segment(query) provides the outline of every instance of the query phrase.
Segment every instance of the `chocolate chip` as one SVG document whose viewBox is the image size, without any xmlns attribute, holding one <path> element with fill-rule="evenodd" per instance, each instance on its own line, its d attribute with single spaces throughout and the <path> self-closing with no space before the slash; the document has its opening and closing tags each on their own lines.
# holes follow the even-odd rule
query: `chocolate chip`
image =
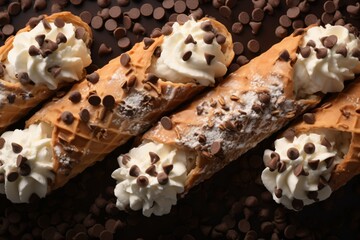
<svg viewBox="0 0 360 240">
<path fill-rule="evenodd" d="M 294 174 L 297 178 L 298 177 L 302 175 L 303 176 L 307 176 L 310 174 L 306 172 L 305 172 L 304 168 L 302 164 L 298 164 L 294 169 Z"/>
<path fill-rule="evenodd" d="M 86 76 L 86 80 L 93 84 L 96 84 L 99 80 L 100 77 L 98 73 L 96 72 L 92 72 L 94 73 L 89 74 Z"/>
<path fill-rule="evenodd" d="M 259 8 L 255 8 L 252 12 L 252 19 L 257 22 L 261 22 L 262 21 L 264 17 L 264 13 L 263 9 Z"/>
<path fill-rule="evenodd" d="M 203 39 L 206 44 L 212 44 L 213 41 L 215 37 L 215 34 L 213 32 L 209 31 L 210 32 L 206 32 L 204 35 Z"/>
<path fill-rule="evenodd" d="M 300 13 L 300 9 L 299 8 L 295 6 L 295 7 L 290 8 L 288 9 L 286 14 L 290 19 L 294 19 L 298 17 Z"/>
<path fill-rule="evenodd" d="M 247 43 L 247 47 L 251 52 L 256 53 L 260 50 L 260 45 L 258 41 L 254 39 L 252 39 Z"/>
<path fill-rule="evenodd" d="M 174 164 L 167 164 L 162 166 L 164 172 L 165 172 L 168 176 L 169 174 L 172 170 L 174 166 L 172 165 Z"/>
<path fill-rule="evenodd" d="M 267 164 L 267 167 L 269 167 L 269 169 L 271 172 L 275 171 L 278 167 L 280 156 L 279 157 L 277 153 L 276 153 L 277 155 L 274 155 Z"/>
<path fill-rule="evenodd" d="M 216 36 L 216 40 L 219 45 L 221 45 L 225 43 L 226 41 L 226 37 L 225 36 L 221 34 L 217 34 Z"/>
<path fill-rule="evenodd" d="M 155 177 L 157 176 L 156 167 L 155 165 L 152 165 L 148 167 L 145 171 L 145 173 L 146 173 L 151 176 Z"/>
<path fill-rule="evenodd" d="M 331 49 L 336 45 L 337 41 L 338 40 L 336 35 L 331 35 L 329 36 L 324 38 L 322 42 L 325 47 Z"/>
<path fill-rule="evenodd" d="M 79 112 L 79 116 L 82 121 L 86 123 L 89 122 L 90 118 L 90 113 L 87 109 L 83 109 Z"/>
<path fill-rule="evenodd" d="M 193 44 L 197 44 L 197 43 L 193 38 L 191 34 L 189 34 L 184 41 L 185 44 L 189 44 L 192 43 Z"/>
<path fill-rule="evenodd" d="M 131 59 L 129 55 L 127 53 L 123 53 L 120 57 L 120 62 L 122 66 L 127 67 L 129 64 Z"/>
<path fill-rule="evenodd" d="M 303 116 L 303 121 L 308 124 L 314 124 L 315 122 L 315 115 L 312 113 L 305 113 Z"/>
<path fill-rule="evenodd" d="M 163 26 L 163 28 L 161 29 L 161 33 L 166 36 L 170 35 L 171 34 L 173 30 L 171 26 L 167 25 Z"/>
<path fill-rule="evenodd" d="M 41 35 L 37 35 L 35 38 L 35 39 L 41 48 L 42 44 L 43 45 L 45 38 L 45 34 L 39 34 Z"/>
<path fill-rule="evenodd" d="M 113 109 L 115 105 L 115 98 L 111 95 L 106 95 L 102 100 L 102 102 L 105 108 L 108 109 Z"/>
<path fill-rule="evenodd" d="M 255 22 L 251 21 L 249 24 L 252 30 L 252 32 L 254 35 L 258 33 L 262 24 L 261 22 Z"/>
<path fill-rule="evenodd" d="M 351 56 L 357 58 L 360 62 L 360 49 L 354 49 L 351 54 Z"/>
<path fill-rule="evenodd" d="M 116 28 L 113 32 L 113 34 L 116 40 L 120 40 L 119 39 L 126 36 L 127 32 L 127 30 L 123 27 L 120 27 Z"/>
<path fill-rule="evenodd" d="M 194 10 L 198 8 L 200 3 L 199 2 L 198 0 L 186 0 L 186 4 L 187 8 L 191 9 L 189 10 Z"/>
<path fill-rule="evenodd" d="M 280 161 L 278 165 L 278 172 L 281 173 L 285 171 L 286 169 L 286 163 L 284 161 Z"/>
<path fill-rule="evenodd" d="M 41 54 L 41 53 L 40 49 L 36 47 L 33 45 L 32 44 L 29 48 L 28 52 L 30 56 L 36 56 Z"/>
<path fill-rule="evenodd" d="M 216 56 L 208 53 L 204 53 L 204 55 L 207 65 L 211 65 L 211 62 L 215 57 Z"/>
<path fill-rule="evenodd" d="M 73 5 L 77 6 L 82 4 L 84 0 L 70 0 L 70 1 Z"/>
<path fill-rule="evenodd" d="M 28 164 L 24 163 L 22 164 L 21 164 L 18 171 L 21 176 L 28 176 L 31 172 L 31 168 Z"/>
<path fill-rule="evenodd" d="M 184 13 L 186 9 L 186 3 L 183 1 L 176 1 L 174 4 L 174 11 L 177 13 Z"/>
<path fill-rule="evenodd" d="M 318 19 L 316 15 L 314 14 L 309 14 L 305 16 L 304 21 L 306 26 L 311 26 L 309 25 L 316 24 L 318 21 Z"/>
<path fill-rule="evenodd" d="M 157 180 L 160 185 L 164 185 L 168 183 L 169 179 L 167 174 L 163 172 L 160 172 L 157 176 Z"/>
<path fill-rule="evenodd" d="M 226 18 L 229 18 L 230 19 L 232 12 L 231 8 L 225 5 L 223 7 L 222 5 L 219 9 L 219 11 L 220 15 Z"/>
<path fill-rule="evenodd" d="M 83 27 L 78 27 L 77 29 L 76 27 L 75 34 L 75 38 L 78 39 L 84 40 L 86 31 Z"/>
<path fill-rule="evenodd" d="M 158 8 L 155 8 L 153 14 L 153 18 L 156 20 L 160 20 L 164 18 L 165 16 L 165 12 L 164 8 L 160 7 L 156 7 Z"/>
<path fill-rule="evenodd" d="M 97 95 L 95 94 L 93 94 L 89 96 L 88 101 L 92 106 L 98 106 L 101 102 L 101 98 Z"/>
<path fill-rule="evenodd" d="M 345 44 L 339 44 L 335 52 L 338 54 L 340 54 L 344 57 L 347 57 L 347 52 L 348 52 Z"/>
<path fill-rule="evenodd" d="M 9 14 L 9 15 L 14 16 L 18 15 L 21 11 L 21 4 L 18 2 L 13 2 L 9 3 L 7 10 Z"/>
<path fill-rule="evenodd" d="M 285 38 L 288 34 L 288 32 L 286 28 L 282 26 L 278 26 L 275 30 L 275 35 L 279 38 Z"/>
<path fill-rule="evenodd" d="M 61 115 L 61 119 L 65 124 L 69 125 L 73 123 L 74 119 L 74 117 L 72 113 L 68 111 L 64 111 Z"/>
<path fill-rule="evenodd" d="M 153 152 L 149 152 L 150 160 L 151 164 L 155 164 L 156 163 L 161 160 L 160 159 L 159 155 L 157 155 L 157 154 Z"/>
<path fill-rule="evenodd" d="M 5 182 L 5 178 L 4 173 L 0 173 L 0 184 L 6 183 Z"/>
<path fill-rule="evenodd" d="M 335 158 L 334 157 L 330 157 L 324 160 L 326 164 L 326 167 L 329 168 L 332 166 L 335 160 Z"/>
<path fill-rule="evenodd" d="M 240 232 L 245 233 L 249 232 L 251 228 L 251 226 L 248 220 L 244 219 L 241 219 L 238 223 L 238 230 L 239 228 Z"/>
<path fill-rule="evenodd" d="M 310 160 L 308 161 L 308 165 L 312 170 L 316 170 L 317 169 L 320 162 L 320 160 Z"/>
<path fill-rule="evenodd" d="M 23 149 L 23 147 L 19 144 L 13 142 L 11 143 L 12 149 L 12 151 L 15 153 L 20 153 Z"/>
<path fill-rule="evenodd" d="M 120 17 L 122 13 L 122 10 L 120 6 L 112 6 L 109 10 L 109 16 L 114 19 L 116 19 Z"/>
<path fill-rule="evenodd" d="M 210 21 L 203 21 L 205 22 L 201 22 L 200 27 L 202 30 L 208 32 L 208 31 L 212 31 L 213 29 L 213 27 Z"/>
<path fill-rule="evenodd" d="M 321 141 L 321 145 L 325 146 L 327 149 L 330 149 L 332 145 L 331 144 L 329 140 L 325 137 L 322 137 Z"/>
<path fill-rule="evenodd" d="M 299 49 L 300 53 L 303 58 L 308 58 L 310 56 L 311 52 L 311 50 L 309 46 L 304 46 L 306 47 L 300 47 Z"/>
<path fill-rule="evenodd" d="M 310 40 L 306 43 L 306 47 L 307 46 L 314 48 L 316 47 L 316 43 L 312 40 Z"/>
<path fill-rule="evenodd" d="M 64 43 L 68 42 L 67 41 L 67 40 L 66 36 L 62 33 L 61 32 L 57 34 L 56 41 L 57 44 Z"/>
<path fill-rule="evenodd" d="M 137 177 L 137 185 L 140 187 L 146 187 L 149 183 L 149 179 L 145 176 L 141 176 Z"/>
<path fill-rule="evenodd" d="M 323 6 L 323 8 L 325 12 L 330 14 L 335 12 L 337 8 L 336 7 L 333 1 L 326 1 Z"/>
<path fill-rule="evenodd" d="M 138 166 L 137 165 L 133 165 L 133 167 L 132 165 L 129 171 L 129 175 L 133 177 L 138 177 L 140 173 L 140 170 Z"/>
<path fill-rule="evenodd" d="M 306 143 L 304 146 L 304 149 L 305 153 L 310 154 L 314 153 L 315 151 L 315 146 L 314 144 L 309 142 L 310 143 Z"/>
<path fill-rule="evenodd" d="M 188 61 L 190 58 L 192 54 L 192 52 L 191 51 L 187 51 L 187 53 L 186 51 L 182 57 L 183 62 L 184 61 Z"/>
<path fill-rule="evenodd" d="M 302 35 L 305 31 L 303 28 L 303 23 L 299 24 L 297 24 L 297 20 L 293 22 L 293 27 L 295 30 L 293 33 L 294 38 L 296 36 Z"/>
<path fill-rule="evenodd" d="M 16 166 L 19 167 L 23 164 L 29 160 L 25 157 L 21 155 L 18 155 L 16 161 Z"/>
<path fill-rule="evenodd" d="M 73 91 L 75 92 L 71 92 L 69 98 L 70 101 L 74 103 L 77 103 L 81 101 L 81 95 L 79 91 Z"/>
<path fill-rule="evenodd" d="M 293 199 L 292 203 L 292 207 L 296 210 L 298 211 L 301 210 L 304 206 L 304 204 L 302 200 L 298 199 Z M 286 234 L 285 235 L 286 237 Z"/>
<path fill-rule="evenodd" d="M 94 16 L 91 21 L 91 27 L 96 30 L 100 30 L 98 29 L 102 28 L 103 24 L 103 18 L 99 16 Z"/>
<path fill-rule="evenodd" d="M 148 49 L 155 41 L 155 40 L 151 38 L 146 37 L 142 40 L 144 41 L 144 46 L 145 44 L 144 49 Z"/>
<path fill-rule="evenodd" d="M 59 28 L 63 28 L 65 25 L 65 23 L 63 19 L 58 17 L 54 20 L 54 25 Z"/>
<path fill-rule="evenodd" d="M 45 19 L 43 19 L 42 22 L 43 25 L 46 30 L 51 30 L 51 26 L 47 20 Z"/>
<path fill-rule="evenodd" d="M 4 138 L 0 137 L 0 149 L 2 149 L 4 147 L 5 143 L 6 142 Z"/>
<path fill-rule="evenodd" d="M 18 179 L 19 175 L 18 172 L 14 171 L 12 172 L 10 172 L 7 176 L 7 180 L 10 182 L 14 182 Z"/>
<path fill-rule="evenodd" d="M 279 21 L 280 25 L 284 27 L 285 28 L 287 28 L 291 26 L 292 22 L 290 18 L 286 15 L 282 15 L 281 17 L 280 15 Z"/>
<path fill-rule="evenodd" d="M 149 73 L 148 73 L 146 78 L 145 81 L 146 82 L 150 82 L 155 84 L 158 80 L 159 79 L 155 74 Z"/>
<path fill-rule="evenodd" d="M 249 23 L 250 21 L 250 17 L 248 13 L 246 12 L 241 12 L 238 16 L 238 18 L 239 22 L 245 25 Z"/>
<path fill-rule="evenodd" d="M 35 0 L 33 7 L 36 11 L 40 11 L 45 9 L 47 6 L 47 1 L 45 0 Z"/>
<path fill-rule="evenodd" d="M 310 199 L 317 201 L 318 199 L 318 192 L 316 191 L 308 191 L 307 193 L 307 197 Z"/>
<path fill-rule="evenodd" d="M 61 72 L 61 68 L 58 66 L 54 66 L 52 67 L 51 67 L 48 69 L 48 73 L 49 71 L 50 73 L 55 79 Z"/>
<path fill-rule="evenodd" d="M 271 97 L 269 93 L 267 92 L 263 92 L 259 93 L 258 97 L 260 102 L 264 104 L 266 104 L 270 103 Z"/>
<path fill-rule="evenodd" d="M 22 72 L 17 75 L 17 76 L 19 80 L 22 85 L 31 84 L 32 82 L 27 73 L 26 72 Z"/>
<path fill-rule="evenodd" d="M 290 160 L 296 160 L 299 156 L 299 152 L 296 148 L 292 147 L 293 148 L 289 148 L 287 151 L 287 155 Z"/>
<path fill-rule="evenodd" d="M 243 24 L 240 23 L 240 22 L 236 22 L 232 25 L 231 29 L 234 34 L 240 34 L 243 30 Z"/>
<path fill-rule="evenodd" d="M 286 49 L 282 51 L 279 56 L 279 60 L 284 61 L 286 62 L 290 60 L 290 55 L 289 53 Z"/>
<path fill-rule="evenodd" d="M 101 44 L 98 50 L 98 55 L 101 57 L 108 55 L 108 54 L 112 53 L 112 48 L 108 46 L 104 43 L 101 43 Z"/>
<path fill-rule="evenodd" d="M 282 196 L 282 189 L 278 188 L 275 188 L 274 193 L 277 198 L 281 198 Z"/>
<path fill-rule="evenodd" d="M 165 116 L 161 118 L 160 122 L 163 128 L 167 130 L 171 130 L 173 128 L 173 124 L 170 118 L 166 116 Z"/>
<path fill-rule="evenodd" d="M 41 47 L 41 54 L 43 57 L 47 57 L 48 55 L 53 53 L 53 52 L 57 50 L 58 46 L 59 45 L 49 39 L 45 39 L 43 45 Z"/>
<path fill-rule="evenodd" d="M 323 23 L 324 24 L 330 24 L 333 20 L 333 15 L 325 12 L 321 15 L 321 19 Z"/>
<path fill-rule="evenodd" d="M 8 97 L 6 97 L 8 101 L 9 104 L 13 104 L 15 102 L 16 96 L 15 94 L 10 93 L 10 94 L 6 96 Z"/>
<path fill-rule="evenodd" d="M 215 155 L 221 152 L 222 150 L 222 141 L 214 141 L 211 145 L 210 149 L 210 153 L 213 155 Z"/>
</svg>

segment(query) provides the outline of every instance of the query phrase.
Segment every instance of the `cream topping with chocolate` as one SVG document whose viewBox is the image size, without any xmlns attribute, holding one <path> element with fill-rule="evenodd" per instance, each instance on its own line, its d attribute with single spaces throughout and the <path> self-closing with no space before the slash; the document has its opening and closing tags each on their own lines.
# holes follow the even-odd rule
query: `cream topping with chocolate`
<svg viewBox="0 0 360 240">
<path fill-rule="evenodd" d="M 58 17 L 58 21 L 48 22 L 44 19 L 37 24 L 34 28 L 27 32 L 23 32 L 16 35 L 13 42 L 13 47 L 9 53 L 5 63 L 6 71 L 10 78 L 10 80 L 15 82 L 19 81 L 24 84 L 46 85 L 51 90 L 55 89 L 63 82 L 68 82 L 79 81 L 83 75 L 83 69 L 91 63 L 90 51 L 85 43 L 78 34 L 78 29 L 71 23 L 66 23 Z"/>
<path fill-rule="evenodd" d="M 117 207 L 121 210 L 125 210 L 128 206 L 133 210 L 138 210 L 142 209 L 143 214 L 148 217 L 152 215 L 163 215 L 169 213 L 172 205 L 176 205 L 178 193 L 183 193 L 187 170 L 186 165 L 189 157 L 182 151 L 167 145 L 149 142 L 131 150 L 128 154 L 123 155 L 118 158 L 120 167 L 112 173 L 112 177 L 118 181 L 114 192 L 117 199 Z"/>
<path fill-rule="evenodd" d="M 41 124 L 32 125 L 25 129 L 5 132 L 0 138 L 0 175 L 2 180 L 0 183 L 0 192 L 6 194 L 6 197 L 11 201 L 17 203 L 29 202 L 31 198 L 34 194 L 41 198 L 45 197 L 45 196 L 48 191 L 48 182 L 53 180 L 55 176 L 52 171 L 53 165 L 52 157 L 51 134 L 51 129 L 46 123 L 39 123 Z"/>
<path fill-rule="evenodd" d="M 264 154 L 264 162 L 266 167 L 263 171 L 261 177 L 262 181 L 265 186 L 272 194 L 275 201 L 282 204 L 290 209 L 297 210 L 301 210 L 303 206 L 327 199 L 331 194 L 332 190 L 327 183 L 336 164 L 339 163 L 347 152 L 351 137 L 350 134 L 340 134 L 335 131 L 319 129 L 316 133 L 301 134 L 298 136 L 288 136 L 275 140 L 275 150 L 266 150 Z"/>
<path fill-rule="evenodd" d="M 161 48 L 161 54 L 159 58 L 154 58 L 152 65 L 149 71 L 162 79 L 176 83 L 187 83 L 195 82 L 205 86 L 213 85 L 215 82 L 215 78 L 224 76 L 227 70 L 226 63 L 226 57 L 222 51 L 221 46 L 218 42 L 223 43 L 221 40 L 217 41 L 216 37 L 217 35 L 219 40 L 223 35 L 217 33 L 209 21 L 197 22 L 193 19 L 190 19 L 182 25 L 176 22 L 172 26 L 172 34 L 165 36 Z"/>
<path fill-rule="evenodd" d="M 326 93 L 331 92 L 340 92 L 344 87 L 344 80 L 353 79 L 356 74 L 360 73 L 360 58 L 356 55 L 360 50 L 360 39 L 353 34 L 349 33 L 348 29 L 342 26 L 332 26 L 328 24 L 324 27 L 320 26 L 310 28 L 304 36 L 302 46 L 299 47 L 299 52 L 297 55 L 297 60 L 294 66 L 294 77 L 295 93 L 300 97 L 318 92 Z"/>
</svg>

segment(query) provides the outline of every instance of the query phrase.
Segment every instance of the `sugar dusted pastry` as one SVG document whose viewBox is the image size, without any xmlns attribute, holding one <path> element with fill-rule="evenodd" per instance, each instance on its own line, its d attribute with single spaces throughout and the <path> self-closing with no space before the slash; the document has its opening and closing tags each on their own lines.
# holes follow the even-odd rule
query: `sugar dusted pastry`
<svg viewBox="0 0 360 240">
<path fill-rule="evenodd" d="M 117 182 L 115 190 L 118 209 L 125 210 L 129 205 L 132 210 L 141 210 L 145 216 L 167 214 L 176 202 L 179 195 L 184 195 L 195 185 L 209 178 L 215 173 L 282 127 L 295 117 L 319 103 L 323 95 L 329 92 L 340 92 L 343 88 L 343 82 L 353 78 L 360 70 L 359 51 L 360 41 L 344 27 L 327 25 L 326 28 L 314 26 L 304 30 L 300 29 L 229 76 L 214 89 L 194 101 L 184 109 L 168 117 L 163 117 L 155 127 L 144 134 L 142 144 L 118 158 L 120 167 L 111 174 Z"/>
<path fill-rule="evenodd" d="M 0 133 L 8 126 L 21 118 L 30 110 L 43 101 L 51 97 L 56 91 L 62 87 L 79 81 L 83 79 L 85 75 L 85 69 L 91 62 L 89 46 L 92 41 L 92 33 L 90 27 L 78 17 L 68 12 L 62 12 L 47 16 L 41 16 L 37 18 L 33 18 L 25 28 L 21 30 L 13 37 L 8 38 L 4 45 L 0 49 Z"/>
<path fill-rule="evenodd" d="M 359 99 L 360 93 L 360 79 L 358 78 L 354 83 L 349 85 L 346 90 L 328 101 L 311 113 L 304 114 L 301 120 L 294 124 L 282 134 L 283 136 L 275 141 L 275 150 L 266 150 L 264 154 L 264 160 L 266 167 L 262 174 L 262 180 L 267 189 L 272 193 L 275 201 L 284 205 L 289 209 L 300 210 L 306 205 L 327 199 L 331 193 L 347 183 L 351 178 L 360 173 L 359 113 L 360 105 Z"/>
<path fill-rule="evenodd" d="M 0 174 L 3 180 L 0 184 L 0 188 L 12 202 L 28 202 L 35 193 L 39 197 L 44 197 L 47 192 L 62 186 L 69 180 L 97 161 L 101 160 L 110 152 L 131 138 L 142 133 L 164 114 L 200 92 L 206 87 L 215 85 L 215 79 L 220 78 L 225 74 L 234 54 L 231 35 L 224 26 L 215 20 L 205 18 L 199 21 L 191 19 L 182 25 L 175 23 L 171 27 L 167 24 L 163 30 L 164 34 L 155 38 L 146 38 L 141 42 L 136 44 L 131 50 L 112 60 L 102 68 L 95 72 L 86 76 L 86 80 L 74 86 L 64 97 L 48 104 L 28 120 L 26 129 L 9 132 L 5 132 L 0 139 L 0 156 L 7 156 L 7 160 L 2 162 L 0 169 Z M 32 142 L 28 140 L 29 135 L 37 136 Z M 27 169 L 26 174 L 22 174 L 22 167 Z"/>
</svg>

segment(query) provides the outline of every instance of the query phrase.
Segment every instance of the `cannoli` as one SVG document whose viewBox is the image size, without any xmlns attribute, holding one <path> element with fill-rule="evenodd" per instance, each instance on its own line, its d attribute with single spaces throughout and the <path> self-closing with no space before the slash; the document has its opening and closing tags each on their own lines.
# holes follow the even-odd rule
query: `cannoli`
<svg viewBox="0 0 360 240">
<path fill-rule="evenodd" d="M 62 186 L 71 178 L 75 176 L 133 137 L 143 132 L 164 114 L 200 92 L 206 87 L 212 86 L 225 75 L 234 55 L 231 36 L 226 27 L 214 20 L 206 18 L 196 22 L 193 18 L 181 25 L 177 23 L 165 25 L 161 33 L 151 38 L 146 38 L 127 52 L 112 60 L 102 68 L 86 76 L 86 80 L 76 85 L 63 97 L 50 103 L 41 109 L 28 120 L 26 129 L 4 133 L 0 141 L 0 159 L 4 159 L 0 168 L 2 179 L 0 188 L 12 202 L 27 202 L 33 197 L 44 197 L 47 192 Z M 28 136 L 34 136 L 32 140 L 27 140 Z"/>
<path fill-rule="evenodd" d="M 354 79 L 354 74 L 360 71 L 360 63 L 358 55 L 360 41 L 343 26 L 329 26 L 324 27 L 314 26 L 307 29 L 299 29 L 289 36 L 229 76 L 214 89 L 196 99 L 184 109 L 170 116 L 164 116 L 159 123 L 145 134 L 139 147 L 132 149 L 118 158 L 120 167 L 113 172 L 112 176 L 117 182 L 115 192 L 118 209 L 141 210 L 145 216 L 167 214 L 179 195 L 183 196 L 195 185 L 209 178 L 215 173 L 266 138 L 302 113 L 318 104 L 326 92 L 342 92 L 344 80 Z"/>
<path fill-rule="evenodd" d="M 16 35 L 8 38 L 5 43 L 0 49 L 0 132 L 2 132 L 6 127 L 15 122 L 25 115 L 32 109 L 45 100 L 50 98 L 60 88 L 83 79 L 86 74 L 85 69 L 91 62 L 90 52 L 89 47 L 92 41 L 92 32 L 89 26 L 78 17 L 73 15 L 69 12 L 63 12 L 31 19 L 26 27 L 18 31 Z"/>
<path fill-rule="evenodd" d="M 327 199 L 331 193 L 347 183 L 351 178 L 360 173 L 360 126 L 359 116 L 360 112 L 360 77 L 354 83 L 349 85 L 346 90 L 326 102 L 320 107 L 310 113 L 306 113 L 300 120 L 287 129 L 275 143 L 275 150 L 266 150 L 264 154 L 264 160 L 266 168 L 262 174 L 262 180 L 267 189 L 271 192 L 275 201 L 284 205 L 289 209 L 300 210 L 306 205 Z"/>
</svg>

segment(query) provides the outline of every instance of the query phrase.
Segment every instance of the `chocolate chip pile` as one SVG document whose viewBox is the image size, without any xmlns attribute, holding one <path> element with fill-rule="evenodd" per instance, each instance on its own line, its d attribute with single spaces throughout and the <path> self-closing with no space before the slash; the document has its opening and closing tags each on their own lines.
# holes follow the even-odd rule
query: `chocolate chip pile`
<svg viewBox="0 0 360 240">
<path fill-rule="evenodd" d="M 273 201 L 271 195 L 261 184 L 260 175 L 263 168 L 262 153 L 267 144 L 263 143 L 238 161 L 231 164 L 213 178 L 195 188 L 175 206 L 168 216 L 145 218 L 139 212 L 120 212 L 115 205 L 116 200 L 113 194 L 115 182 L 110 176 L 113 170 L 118 167 L 115 160 L 117 156 L 128 151 L 130 145 L 119 148 L 104 161 L 90 168 L 71 181 L 64 187 L 54 192 L 45 199 L 35 200 L 30 204 L 12 204 L 2 195 L 0 199 L 0 239 L 190 239 L 356 239 L 360 237 L 360 177 L 354 178 L 349 184 L 333 194 L 330 199 L 305 208 L 299 213 L 287 210 Z M 11 1 L 0 0 L 0 41 L 2 45 L 7 37 L 23 27 L 30 18 L 41 14 L 68 10 L 78 15 L 91 26 L 94 32 L 94 41 L 92 47 L 93 64 L 88 70 L 87 82 L 96 83 L 100 77 L 90 73 L 130 48 L 134 43 L 156 34 L 155 28 L 161 29 L 167 21 L 184 21 L 190 12 L 199 17 L 205 15 L 214 16 L 231 30 L 234 41 L 235 58 L 229 70 L 233 71 L 267 49 L 272 45 L 295 30 L 318 22 L 345 25 L 357 34 L 355 26 L 359 29 L 360 5 L 357 0 L 332 1 L 294 0 L 245 0 L 241 1 L 229 0 L 177 0 L 152 1 L 108 0 L 87 1 L 79 0 L 33 0 Z M 335 40 L 329 37 L 323 41 L 325 47 L 330 48 Z M 83 121 L 88 121 L 90 112 L 84 110 L 80 114 Z M 77 102 L 81 96 L 75 92 L 70 96 L 70 101 Z M 63 122 L 71 122 L 71 116 L 64 111 Z M 111 107 L 112 98 L 102 99 L 104 105 Z M 161 121 L 165 126 L 171 128 L 171 121 L 165 118 Z M 313 122 L 313 115 L 304 115 L 304 121 Z M 131 61 L 124 56 L 120 62 L 125 66 Z M 96 104 L 99 100 L 95 96 L 89 100 L 89 104 Z M 302 49 L 301 54 L 307 55 L 307 49 Z M 218 146 L 214 146 L 212 151 L 217 151 Z M 186 53 L 183 58 L 192 57 Z M 3 70 L 0 65 L 0 75 Z"/>
</svg>

